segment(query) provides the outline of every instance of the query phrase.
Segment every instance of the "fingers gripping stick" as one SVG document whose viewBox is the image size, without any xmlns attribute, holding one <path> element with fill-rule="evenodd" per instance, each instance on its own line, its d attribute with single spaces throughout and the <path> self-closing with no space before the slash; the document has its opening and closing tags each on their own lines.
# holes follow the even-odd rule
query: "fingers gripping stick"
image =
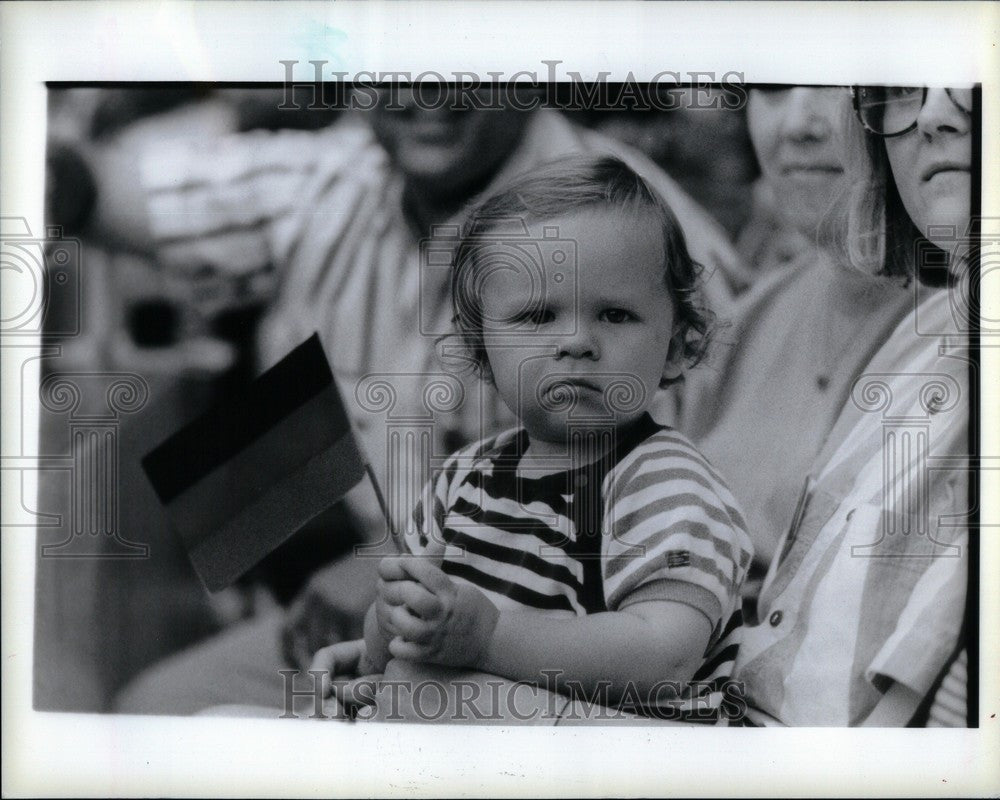
<svg viewBox="0 0 1000 800">
<path fill-rule="evenodd" d="M 473 667 L 496 628 L 498 612 L 486 595 L 473 586 L 454 582 L 432 559 L 417 557 L 401 557 L 384 561 L 382 593 L 384 601 L 391 609 L 388 614 L 393 638 L 388 642 L 389 653 L 396 658 L 440 664 L 446 666 Z"/>
</svg>

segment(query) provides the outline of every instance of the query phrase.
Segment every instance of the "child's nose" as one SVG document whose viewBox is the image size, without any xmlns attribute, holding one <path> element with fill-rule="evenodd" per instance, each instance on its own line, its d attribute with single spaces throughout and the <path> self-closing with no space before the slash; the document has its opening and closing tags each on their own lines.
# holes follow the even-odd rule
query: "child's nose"
<svg viewBox="0 0 1000 800">
<path fill-rule="evenodd" d="M 601 354 L 599 340 L 585 327 L 581 326 L 575 333 L 568 335 L 560 340 L 557 358 L 561 359 L 565 357 L 577 359 L 582 358 L 598 360 Z"/>
</svg>

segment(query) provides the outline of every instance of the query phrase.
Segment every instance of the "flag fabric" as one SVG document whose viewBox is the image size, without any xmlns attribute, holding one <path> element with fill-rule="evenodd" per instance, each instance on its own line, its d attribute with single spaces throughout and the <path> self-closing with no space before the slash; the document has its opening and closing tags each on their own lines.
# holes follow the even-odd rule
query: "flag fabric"
<svg viewBox="0 0 1000 800">
<path fill-rule="evenodd" d="M 337 502 L 365 476 L 365 462 L 358 447 L 319 337 L 315 334 L 252 383 L 237 397 L 213 408 L 177 432 L 143 458 L 142 465 L 181 540 L 200 579 L 211 592 L 225 588 L 299 530 L 305 523 Z"/>
</svg>

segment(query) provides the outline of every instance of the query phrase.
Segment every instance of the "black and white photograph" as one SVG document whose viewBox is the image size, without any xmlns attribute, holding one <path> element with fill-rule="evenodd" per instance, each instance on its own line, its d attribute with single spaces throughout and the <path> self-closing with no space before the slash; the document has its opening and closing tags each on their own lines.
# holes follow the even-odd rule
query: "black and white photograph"
<svg viewBox="0 0 1000 800">
<path fill-rule="evenodd" d="M 997 56 L 985 44 L 1000 31 L 1000 12 L 989 4 L 564 3 L 536 16 L 524 4 L 183 3 L 3 4 L 0 12 L 18 36 L 3 58 L 2 237 L 4 705 L 5 794 L 296 795 L 799 793 L 999 793 L 997 634 L 997 493 L 996 263 L 1000 263 L 1000 210 L 997 205 Z M 44 38 L 52 60 L 20 68 Z M 804 58 L 821 39 L 835 52 Z"/>
</svg>

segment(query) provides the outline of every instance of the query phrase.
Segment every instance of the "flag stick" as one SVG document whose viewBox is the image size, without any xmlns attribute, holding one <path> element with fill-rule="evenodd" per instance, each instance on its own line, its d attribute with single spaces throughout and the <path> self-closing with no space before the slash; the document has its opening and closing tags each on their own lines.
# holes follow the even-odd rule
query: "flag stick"
<svg viewBox="0 0 1000 800">
<path fill-rule="evenodd" d="M 365 470 L 369 478 L 375 493 L 378 502 L 384 516 L 387 527 L 394 545 L 397 552 L 401 554 L 405 553 L 405 549 L 403 543 L 399 534 L 396 530 L 384 496 L 382 492 L 374 471 L 369 463 L 365 463 Z"/>
</svg>

